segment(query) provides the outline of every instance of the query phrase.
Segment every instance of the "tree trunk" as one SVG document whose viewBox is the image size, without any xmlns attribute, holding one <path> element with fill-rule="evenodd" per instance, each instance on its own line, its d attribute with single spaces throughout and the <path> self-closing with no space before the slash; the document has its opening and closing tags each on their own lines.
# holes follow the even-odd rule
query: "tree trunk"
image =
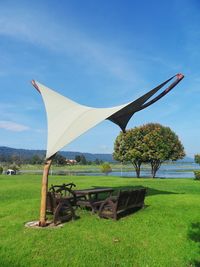
<svg viewBox="0 0 200 267">
<path fill-rule="evenodd" d="M 50 168 L 50 167 L 52 163 L 53 157 L 56 155 L 53 155 L 53 156 L 46 160 L 44 166 L 42 181 L 41 195 L 41 199 L 40 214 L 39 226 L 43 227 L 46 226 L 46 202 L 48 187 L 48 176 Z"/>
<path fill-rule="evenodd" d="M 151 163 L 151 170 L 152 178 L 155 178 L 156 174 L 156 173 L 160 167 L 162 162 L 159 160 L 152 160 Z"/>
<path fill-rule="evenodd" d="M 139 161 L 133 161 L 132 164 L 134 165 L 136 173 L 137 178 L 140 178 L 140 173 L 141 163 L 143 162 Z"/>
</svg>

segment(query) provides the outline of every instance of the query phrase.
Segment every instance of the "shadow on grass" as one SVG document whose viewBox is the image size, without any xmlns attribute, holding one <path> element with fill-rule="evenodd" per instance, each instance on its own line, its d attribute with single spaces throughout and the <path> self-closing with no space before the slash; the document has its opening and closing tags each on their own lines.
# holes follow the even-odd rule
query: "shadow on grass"
<svg viewBox="0 0 200 267">
<path fill-rule="evenodd" d="M 147 189 L 147 196 L 157 195 L 164 194 L 162 195 L 167 194 L 182 194 L 184 193 L 177 192 L 173 192 L 164 190 L 160 190 L 148 187 L 146 187 Z M 142 186 L 138 185 L 140 186 L 126 186 L 116 187 L 112 187 L 114 190 L 114 194 L 118 194 L 116 193 L 120 190 L 130 190 L 144 188 L 144 186 L 140 185 Z M 107 188 L 103 186 L 101 186 L 103 187 L 91 186 L 96 189 L 101 188 Z"/>
<path fill-rule="evenodd" d="M 200 222 L 196 222 L 198 223 L 192 223 L 189 229 L 188 234 L 189 239 L 190 239 L 195 242 L 198 243 L 199 249 L 200 247 Z M 199 260 L 195 260 L 193 261 L 191 266 L 200 267 L 200 262 Z"/>
<path fill-rule="evenodd" d="M 144 205 L 144 207 L 137 207 L 129 209 L 124 211 L 119 214 L 118 215 L 118 220 L 122 218 L 126 217 L 135 213 L 139 211 L 143 211 L 141 210 L 145 209 L 149 207 L 149 205 Z"/>
<path fill-rule="evenodd" d="M 160 190 L 152 188 L 147 187 L 147 196 L 155 195 L 166 194 L 183 194 L 179 192 L 180 193 L 176 192 L 173 192 L 164 190 Z"/>
</svg>

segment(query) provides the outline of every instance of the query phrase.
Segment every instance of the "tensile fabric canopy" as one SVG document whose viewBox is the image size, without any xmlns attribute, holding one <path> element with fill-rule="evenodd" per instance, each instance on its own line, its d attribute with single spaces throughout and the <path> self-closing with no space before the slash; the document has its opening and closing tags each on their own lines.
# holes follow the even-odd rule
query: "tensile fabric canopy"
<svg viewBox="0 0 200 267">
<path fill-rule="evenodd" d="M 185 77 L 181 74 L 177 74 L 156 87 L 134 101 L 119 106 L 108 108 L 97 108 L 81 105 L 45 86 L 36 81 L 32 81 L 33 86 L 41 93 L 45 105 L 47 116 L 48 132 L 47 149 L 46 158 L 48 159 L 65 146 L 90 129 L 106 119 L 111 121 L 119 126 L 123 132 L 125 130 L 127 125 L 133 114 L 149 106 L 157 101 L 165 95 L 181 81 Z M 173 81 L 168 87 L 154 97 L 153 96 L 170 81 Z"/>
</svg>

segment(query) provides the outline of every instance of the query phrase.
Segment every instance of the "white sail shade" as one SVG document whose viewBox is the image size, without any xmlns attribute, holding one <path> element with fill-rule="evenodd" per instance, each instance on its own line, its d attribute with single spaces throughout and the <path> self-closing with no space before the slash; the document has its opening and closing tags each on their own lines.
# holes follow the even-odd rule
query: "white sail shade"
<svg viewBox="0 0 200 267">
<path fill-rule="evenodd" d="M 95 108 L 81 105 L 45 86 L 33 80 L 32 83 L 35 88 L 41 93 L 45 106 L 47 115 L 48 132 L 47 149 L 46 158 L 50 158 L 52 156 L 62 148 L 90 129 L 106 119 L 107 119 L 117 124 L 124 132 L 128 122 L 133 115 L 135 113 L 153 104 L 174 88 L 184 77 L 182 74 L 177 74 L 156 87 L 134 101 L 130 102 L 126 104 L 110 108 Z M 148 100 L 170 81 L 175 78 L 176 77 L 175 81 L 162 92 L 150 100 Z"/>
<path fill-rule="evenodd" d="M 48 132 L 47 149 L 46 158 L 50 157 L 62 148 L 90 129 L 127 105 L 127 104 L 111 108 L 94 108 L 85 106 L 79 104 L 43 85 L 37 82 L 35 82 L 42 96 L 45 105 L 47 116 Z"/>
</svg>

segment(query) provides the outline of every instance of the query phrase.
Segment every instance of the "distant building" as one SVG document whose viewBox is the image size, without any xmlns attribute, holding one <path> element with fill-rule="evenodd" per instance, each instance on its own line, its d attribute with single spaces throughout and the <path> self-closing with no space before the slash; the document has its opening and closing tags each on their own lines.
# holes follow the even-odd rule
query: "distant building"
<svg viewBox="0 0 200 267">
<path fill-rule="evenodd" d="M 69 165 L 73 165 L 77 164 L 77 161 L 74 159 L 66 159 L 66 164 Z"/>
</svg>

